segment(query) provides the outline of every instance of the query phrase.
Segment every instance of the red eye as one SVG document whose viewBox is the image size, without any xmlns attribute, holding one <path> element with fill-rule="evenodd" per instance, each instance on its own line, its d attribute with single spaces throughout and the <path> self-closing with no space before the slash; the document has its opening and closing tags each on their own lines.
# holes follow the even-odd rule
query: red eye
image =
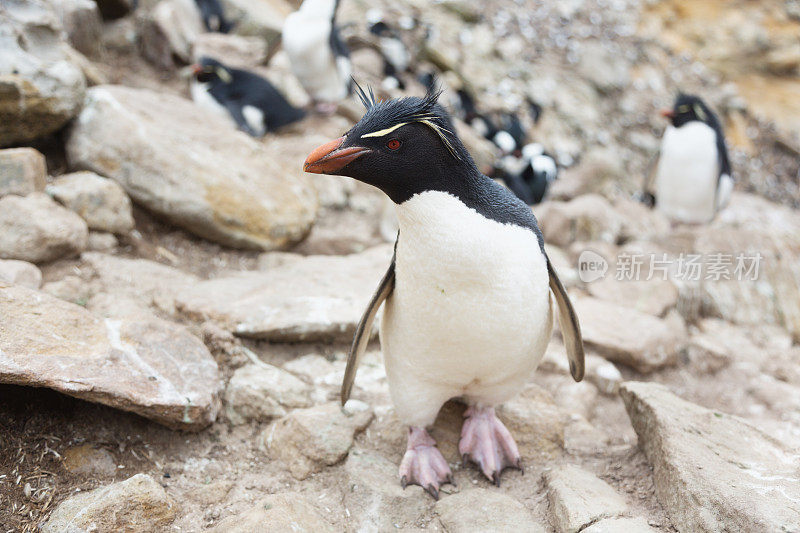
<svg viewBox="0 0 800 533">
<path fill-rule="evenodd" d="M 396 139 L 392 139 L 387 142 L 386 146 L 390 149 L 392 150 L 396 150 L 400 148 L 401 144 L 402 143 L 398 140 Z"/>
</svg>

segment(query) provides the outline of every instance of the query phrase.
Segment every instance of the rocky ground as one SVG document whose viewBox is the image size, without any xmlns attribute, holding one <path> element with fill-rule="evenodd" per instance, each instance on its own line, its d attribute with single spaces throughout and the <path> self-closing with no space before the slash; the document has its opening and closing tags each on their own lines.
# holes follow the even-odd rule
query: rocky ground
<svg viewBox="0 0 800 533">
<path fill-rule="evenodd" d="M 378 192 L 344 178 L 302 175 L 301 162 L 313 148 L 347 130 L 361 110 L 347 101 L 333 117 L 312 116 L 286 131 L 256 141 L 191 105 L 181 65 L 209 51 L 269 76 L 299 106 L 308 102 L 279 49 L 280 21 L 293 7 L 279 1 L 224 0 L 225 7 L 243 21 L 233 36 L 201 34 L 187 25 L 172 33 L 181 2 L 142 0 L 132 15 L 127 0 L 11 1 L 0 5 L 0 35 L 9 36 L 0 58 L 0 147 L 0 197 L 0 523 L 3 531 L 374 531 L 427 529 L 453 531 L 800 531 L 800 417 L 800 217 L 798 203 L 800 7 L 797 2 L 574 0 L 543 5 L 500 0 L 481 3 L 401 1 L 382 5 L 389 20 L 411 12 L 431 29 L 407 34 L 417 69 L 449 69 L 442 81 L 472 86 L 488 110 L 515 108 L 528 96 L 545 109 L 530 135 L 554 153 L 563 169 L 548 201 L 535 207 L 552 260 L 575 302 L 587 349 L 587 378 L 573 383 L 558 332 L 525 391 L 498 411 L 520 445 L 526 473 L 508 470 L 497 488 L 458 458 L 457 447 L 463 404 L 447 403 L 432 431 L 456 478 L 437 502 L 415 485 L 402 490 L 396 475 L 406 436 L 391 406 L 377 339 L 364 358 L 350 403 L 338 406 L 338 393 L 354 326 L 391 256 L 392 214 Z M 678 88 L 700 93 L 720 112 L 730 139 L 737 189 L 730 206 L 706 227 L 678 227 L 630 199 L 658 150 L 658 106 L 668 106 Z M 364 25 L 365 2 L 345 0 L 340 17 L 359 79 L 378 86 L 380 65 Z M 761 256 L 755 281 L 715 275 L 711 265 L 727 259 L 730 275 L 740 254 Z M 608 262 L 605 278 L 588 282 L 578 274 L 578 258 L 589 249 Z M 459 130 L 480 164 L 491 164 L 494 150 L 464 126 Z M 701 279 L 688 279 L 681 267 L 686 254 L 703 254 Z M 642 258 L 640 281 L 623 280 L 632 256 Z M 670 262 L 666 278 L 648 273 L 657 260 Z"/>
</svg>

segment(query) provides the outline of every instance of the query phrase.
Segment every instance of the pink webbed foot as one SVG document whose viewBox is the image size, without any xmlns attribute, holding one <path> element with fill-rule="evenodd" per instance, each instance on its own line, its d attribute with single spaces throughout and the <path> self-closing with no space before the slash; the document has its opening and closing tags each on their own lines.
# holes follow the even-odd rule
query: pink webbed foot
<svg viewBox="0 0 800 533">
<path fill-rule="evenodd" d="M 422 428 L 412 426 L 409 429 L 407 449 L 400 465 L 399 472 L 401 479 L 401 484 L 404 488 L 409 484 L 415 484 L 421 486 L 438 501 L 439 495 L 439 487 L 445 483 L 453 483 L 452 474 L 448 464 L 436 446 L 435 440 Z"/>
<path fill-rule="evenodd" d="M 479 408 L 471 405 L 464 413 L 465 419 L 462 427 L 459 451 L 465 463 L 468 458 L 477 465 L 487 478 L 499 486 L 501 472 L 506 468 L 516 468 L 522 471 L 521 458 L 516 443 L 508 430 L 496 416 L 494 407 Z"/>
</svg>

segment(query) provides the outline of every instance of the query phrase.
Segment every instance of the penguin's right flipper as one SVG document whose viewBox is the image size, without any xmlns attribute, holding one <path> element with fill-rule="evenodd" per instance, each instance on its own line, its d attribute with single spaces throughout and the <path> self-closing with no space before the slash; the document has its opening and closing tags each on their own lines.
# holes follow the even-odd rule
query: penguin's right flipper
<svg viewBox="0 0 800 533">
<path fill-rule="evenodd" d="M 585 357 L 580 326 L 572 304 L 548 257 L 547 264 L 549 279 L 549 285 L 557 303 L 560 328 L 563 341 L 566 348 L 571 374 L 575 381 L 580 381 L 584 378 L 585 366 Z"/>
<path fill-rule="evenodd" d="M 368 346 L 374 320 L 381 305 L 392 292 L 395 282 L 395 252 L 392 257 L 391 262 L 385 274 L 358 324 L 348 358 L 341 391 L 341 402 L 343 406 L 350 397 L 360 359 Z"/>
</svg>

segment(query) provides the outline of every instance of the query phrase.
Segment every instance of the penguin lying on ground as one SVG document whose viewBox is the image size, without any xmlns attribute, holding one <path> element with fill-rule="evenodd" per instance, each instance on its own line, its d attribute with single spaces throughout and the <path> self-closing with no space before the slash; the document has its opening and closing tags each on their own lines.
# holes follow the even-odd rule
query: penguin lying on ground
<svg viewBox="0 0 800 533">
<path fill-rule="evenodd" d="M 521 459 L 515 441 L 495 413 L 495 407 L 519 392 L 542 358 L 552 330 L 552 292 L 573 377 L 580 382 L 584 373 L 584 358 L 580 327 L 569 299 L 544 250 L 543 238 L 531 209 L 502 186 L 480 173 L 454 130 L 450 118 L 437 101 L 438 93 L 379 102 L 357 89 L 367 112 L 349 132 L 311 152 L 303 167 L 307 172 L 348 176 L 381 189 L 396 205 L 399 231 L 391 264 L 359 323 L 346 368 L 340 400 L 349 399 L 359 360 L 366 348 L 374 319 L 381 304 L 385 305 L 380 334 L 389 386 L 396 413 L 408 427 L 408 445 L 400 466 L 401 485 L 419 484 L 437 499 L 440 485 L 453 480 L 450 468 L 426 430 L 448 398 L 461 397 L 468 403 L 459 444 L 459 453 L 474 462 L 488 478 L 497 484 L 505 467 L 521 468 Z"/>
<path fill-rule="evenodd" d="M 512 192 L 528 205 L 534 205 L 540 203 L 544 197 L 549 186 L 558 177 L 558 169 L 554 158 L 545 152 L 541 144 L 531 143 L 523 147 L 520 156 L 510 155 L 505 156 L 501 159 L 499 168 L 493 177 L 501 178 Z"/>
<path fill-rule="evenodd" d="M 642 195 L 648 203 L 653 203 L 673 221 L 689 223 L 703 223 L 711 221 L 719 210 L 727 206 L 733 186 L 733 179 L 723 131 L 718 118 L 699 97 L 680 93 L 675 102 L 672 110 L 662 111 L 662 115 L 671 121 L 664 134 L 654 181 L 655 191 L 651 191 L 651 184 L 647 181 Z"/>
<path fill-rule="evenodd" d="M 306 91 L 316 104 L 319 111 L 330 113 L 336 110 L 336 103 L 347 97 L 351 91 L 351 78 L 352 68 L 348 49 L 340 37 L 335 21 L 339 0 L 304 0 L 299 10 L 289 15 L 284 24 L 282 35 L 282 45 L 290 60 L 292 70 Z"/>
<path fill-rule="evenodd" d="M 199 9 L 206 29 L 211 32 L 228 33 L 232 28 L 231 24 L 227 21 L 224 15 L 224 11 L 219 0 L 194 0 Z"/>
<path fill-rule="evenodd" d="M 198 64 L 193 65 L 194 78 L 191 84 L 191 94 L 195 103 L 204 108 L 225 117 L 233 119 L 237 127 L 253 136 L 259 137 L 268 132 L 302 119 L 306 115 L 303 110 L 293 107 L 269 81 L 251 72 L 227 67 L 220 62 L 211 58 L 203 57 Z"/>
</svg>

